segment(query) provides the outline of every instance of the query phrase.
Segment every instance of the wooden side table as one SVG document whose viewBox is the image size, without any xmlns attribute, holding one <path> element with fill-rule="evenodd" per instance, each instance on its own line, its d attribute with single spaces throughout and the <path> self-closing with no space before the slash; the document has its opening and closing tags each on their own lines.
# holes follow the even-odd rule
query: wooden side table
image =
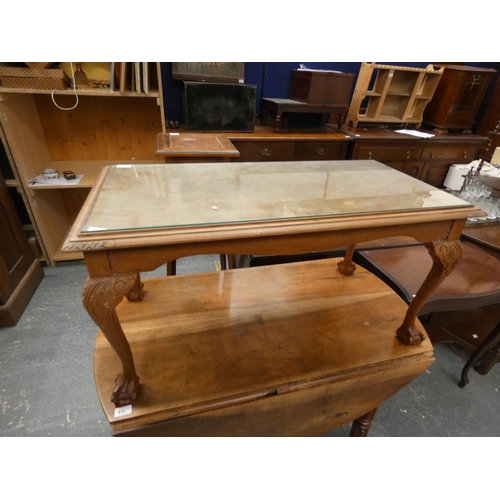
<svg viewBox="0 0 500 500">
<path fill-rule="evenodd" d="M 351 436 L 364 436 L 368 433 L 376 408 L 434 362 L 432 345 L 427 337 L 421 344 L 410 348 L 402 344 L 394 334 L 400 316 L 405 313 L 406 305 L 389 287 L 362 268 L 358 268 L 355 278 L 341 274 L 336 267 L 340 259 L 178 276 L 144 280 L 144 298 L 138 303 L 123 301 L 116 309 L 128 338 L 142 382 L 140 397 L 129 409 L 116 410 L 109 398 L 115 383 L 115 375 L 120 369 L 119 360 L 101 331 L 95 346 L 95 380 L 101 403 L 115 435 L 134 436 L 303 436 L 320 435 L 354 420 Z"/>
</svg>

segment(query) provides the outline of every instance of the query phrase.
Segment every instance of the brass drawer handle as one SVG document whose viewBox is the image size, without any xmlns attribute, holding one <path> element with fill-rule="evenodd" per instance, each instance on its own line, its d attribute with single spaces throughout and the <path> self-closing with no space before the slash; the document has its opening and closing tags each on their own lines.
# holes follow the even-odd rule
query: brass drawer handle
<svg viewBox="0 0 500 500">
<path fill-rule="evenodd" d="M 410 151 L 407 151 L 406 156 L 407 161 L 410 157 Z"/>
<path fill-rule="evenodd" d="M 434 157 L 434 153 L 432 152 L 430 152 L 430 158 L 433 159 Z"/>
<path fill-rule="evenodd" d="M 371 160 L 372 158 L 372 152 L 370 152 L 372 151 L 368 152 L 368 159 Z"/>
<path fill-rule="evenodd" d="M 266 148 L 259 150 L 261 156 L 270 156 L 272 154 L 273 150 L 269 148 L 266 147 Z"/>
<path fill-rule="evenodd" d="M 463 157 L 464 159 L 467 158 L 467 151 L 464 151 L 463 153 Z"/>
<path fill-rule="evenodd" d="M 328 153 L 328 149 L 326 148 L 317 148 L 315 151 L 318 156 L 324 156 Z"/>
</svg>

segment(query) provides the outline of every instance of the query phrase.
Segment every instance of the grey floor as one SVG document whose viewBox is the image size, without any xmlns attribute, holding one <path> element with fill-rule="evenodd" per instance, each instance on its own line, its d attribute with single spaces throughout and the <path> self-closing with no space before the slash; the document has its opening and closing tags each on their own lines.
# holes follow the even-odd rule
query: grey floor
<svg viewBox="0 0 500 500">
<path fill-rule="evenodd" d="M 93 379 L 93 351 L 97 328 L 84 310 L 81 301 L 81 290 L 87 274 L 83 261 L 59 264 L 56 268 L 44 266 L 45 277 L 17 326 L 10 328 L 0 328 L 0 436 L 21 436 L 104 437 L 111 435 L 110 428 L 98 400 Z M 457 386 L 464 360 L 445 345 L 436 345 L 435 350 L 436 361 L 428 370 L 380 407 L 370 433 L 370 437 L 438 437 L 442 436 L 465 437 L 500 437 L 500 364 L 495 365 L 488 375 L 482 376 L 471 370 L 469 385 L 462 389 Z M 216 256 L 199 256 L 178 260 L 178 274 L 215 270 Z M 347 436 L 349 428 L 345 426 L 326 434 L 332 437 Z M 165 273 L 163 268 L 154 273 Z"/>
</svg>

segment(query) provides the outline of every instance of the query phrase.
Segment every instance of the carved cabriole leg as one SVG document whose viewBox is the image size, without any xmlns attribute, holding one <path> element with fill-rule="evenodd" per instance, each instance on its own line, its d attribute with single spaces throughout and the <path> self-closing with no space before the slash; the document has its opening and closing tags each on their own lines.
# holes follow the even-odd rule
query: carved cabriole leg
<svg viewBox="0 0 500 500">
<path fill-rule="evenodd" d="M 443 280 L 447 276 L 449 275 L 458 263 L 462 256 L 462 247 L 459 240 L 439 242 L 424 243 L 433 261 L 431 270 L 413 299 L 410 304 L 403 323 L 397 330 L 397 337 L 406 345 L 418 345 L 423 341 L 424 337 L 423 333 L 416 328 L 416 318 L 418 313 L 428 298 Z"/>
<path fill-rule="evenodd" d="M 129 345 L 116 314 L 116 306 L 126 297 L 136 301 L 142 299 L 142 285 L 138 274 L 133 275 L 117 276 L 90 279 L 86 280 L 82 293 L 83 304 L 89 315 L 100 329 L 120 359 L 123 371 L 117 379 L 111 400 L 116 406 L 122 406 L 130 404 L 135 401 L 138 395 L 139 383 L 139 378 L 136 373 L 132 353 Z"/>
<path fill-rule="evenodd" d="M 338 268 L 341 273 L 345 275 L 349 275 L 353 274 L 356 268 L 355 264 L 352 261 L 355 249 L 355 245 L 349 245 L 346 251 L 346 254 L 343 260 L 338 263 Z"/>
<path fill-rule="evenodd" d="M 375 408 L 353 421 L 350 433 L 350 437 L 366 437 L 369 431 L 374 419 L 377 408 Z"/>
</svg>

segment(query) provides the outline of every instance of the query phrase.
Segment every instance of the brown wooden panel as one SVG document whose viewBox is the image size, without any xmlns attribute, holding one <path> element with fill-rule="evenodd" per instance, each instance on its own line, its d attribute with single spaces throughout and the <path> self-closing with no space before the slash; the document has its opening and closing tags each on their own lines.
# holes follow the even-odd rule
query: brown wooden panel
<svg viewBox="0 0 500 500">
<path fill-rule="evenodd" d="M 44 271 L 39 261 L 33 261 L 30 267 L 19 283 L 14 292 L 9 298 L 4 305 L 0 305 L 0 327 L 8 327 L 15 326 L 21 317 L 37 288 L 44 276 Z"/>
<path fill-rule="evenodd" d="M 383 162 L 386 160 L 393 160 L 402 161 L 419 159 L 421 149 L 419 146 L 411 145 L 389 144 L 385 145 L 375 144 L 358 144 L 354 149 L 353 158 L 360 159 L 373 159 Z"/>
<path fill-rule="evenodd" d="M 332 383 L 283 394 L 276 393 L 255 401 L 248 402 L 213 411 L 202 412 L 195 415 L 165 421 L 154 425 L 122 430 L 119 423 L 114 425 L 115 435 L 132 436 L 213 436 L 318 436 L 350 422 L 372 409 L 377 407 L 424 371 L 432 363 L 431 359 L 421 360 L 385 367 L 383 373 L 374 369 L 372 373 L 355 375 L 350 379 L 339 380 Z"/>
<path fill-rule="evenodd" d="M 345 156 L 346 143 L 323 141 L 321 142 L 312 141 L 308 142 L 299 142 L 296 146 L 296 160 L 343 160 Z"/>
<path fill-rule="evenodd" d="M 155 160 L 156 137 L 162 130 L 159 106 L 154 98 L 143 98 L 121 97 L 109 98 L 86 96 L 80 96 L 78 105 L 74 110 L 64 111 L 56 108 L 50 96 L 38 94 L 35 98 L 50 155 L 52 161 L 101 160 L 101 159 L 128 160 L 134 158 L 138 160 Z M 71 107 L 76 103 L 73 95 L 64 96 L 56 95 L 56 101 L 60 107 Z"/>
<path fill-rule="evenodd" d="M 403 162 L 393 161 L 385 161 L 384 163 L 389 166 L 407 174 L 411 176 L 419 179 L 423 170 L 424 162 L 414 161 Z"/>
<path fill-rule="evenodd" d="M 459 144 L 449 144 L 443 145 L 435 144 L 424 146 L 422 154 L 422 160 L 439 159 L 445 159 L 443 158 L 462 160 L 462 162 L 468 162 L 474 160 L 476 154 L 478 150 L 478 145 L 463 144 L 457 143 Z"/>
<path fill-rule="evenodd" d="M 425 163 L 422 171 L 421 180 L 427 183 L 440 188 L 443 187 L 444 182 L 446 178 L 449 168 L 453 162 L 452 160 L 442 160 L 440 161 L 433 161 Z"/>
<path fill-rule="evenodd" d="M 291 141 L 238 141 L 232 140 L 233 143 L 240 153 L 240 157 L 237 161 L 290 161 L 294 160 L 295 152 L 295 142 Z"/>
<path fill-rule="evenodd" d="M 20 282 L 35 259 L 29 247 L 20 221 L 4 179 L 0 173 L 0 303 L 5 304 Z"/>
</svg>

